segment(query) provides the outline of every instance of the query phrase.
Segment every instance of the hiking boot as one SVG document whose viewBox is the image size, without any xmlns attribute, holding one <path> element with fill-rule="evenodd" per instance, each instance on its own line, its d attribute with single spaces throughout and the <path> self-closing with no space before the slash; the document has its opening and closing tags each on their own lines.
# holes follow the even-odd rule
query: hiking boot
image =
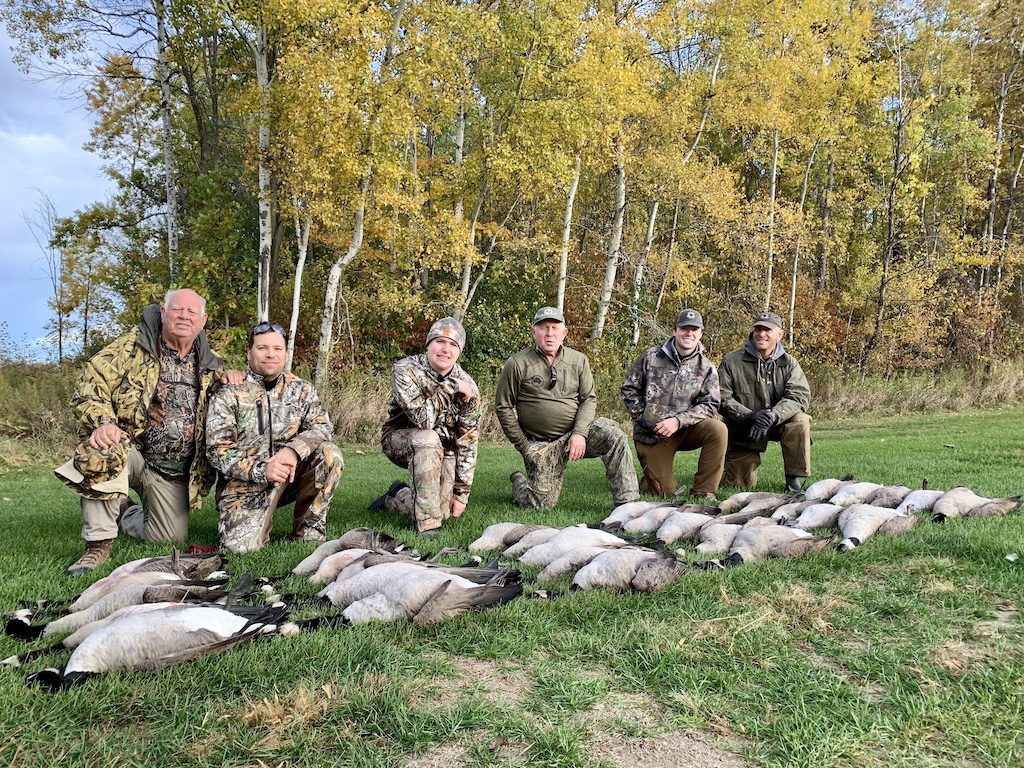
<svg viewBox="0 0 1024 768">
<path fill-rule="evenodd" d="M 86 552 L 66 570 L 66 575 L 82 575 L 89 572 L 110 558 L 114 539 L 106 539 L 97 541 L 85 542 Z"/>
<path fill-rule="evenodd" d="M 807 478 L 800 476 L 792 476 L 786 475 L 786 491 L 794 493 L 799 493 L 803 491 L 804 483 Z"/>
<path fill-rule="evenodd" d="M 368 506 L 368 510 L 373 511 L 378 511 L 384 508 L 386 500 L 394 497 L 401 489 L 409 487 L 408 484 L 398 479 L 391 485 L 387 492 L 373 501 Z"/>
</svg>

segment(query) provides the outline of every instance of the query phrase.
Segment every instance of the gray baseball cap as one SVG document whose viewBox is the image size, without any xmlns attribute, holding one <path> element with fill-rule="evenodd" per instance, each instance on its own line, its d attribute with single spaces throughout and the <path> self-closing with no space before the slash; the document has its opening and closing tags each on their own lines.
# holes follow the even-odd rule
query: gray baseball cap
<svg viewBox="0 0 1024 768">
<path fill-rule="evenodd" d="M 677 315 L 675 327 L 691 327 L 704 328 L 703 319 L 701 313 L 693 309 L 685 309 Z"/>
<path fill-rule="evenodd" d="M 771 329 L 782 330 L 783 324 L 782 318 L 778 314 L 770 312 L 762 312 L 755 317 L 752 326 L 755 327 L 766 327 Z"/>
<path fill-rule="evenodd" d="M 555 321 L 564 324 L 565 320 L 562 311 L 555 307 L 547 306 L 539 309 L 535 314 L 533 320 L 533 325 L 546 321 Z"/>
</svg>

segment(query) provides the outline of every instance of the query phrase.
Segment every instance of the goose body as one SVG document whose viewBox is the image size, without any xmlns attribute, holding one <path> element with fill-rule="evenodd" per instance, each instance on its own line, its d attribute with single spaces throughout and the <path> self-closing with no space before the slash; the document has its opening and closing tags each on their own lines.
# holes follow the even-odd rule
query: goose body
<svg viewBox="0 0 1024 768">
<path fill-rule="evenodd" d="M 658 528 L 656 536 L 658 540 L 669 546 L 677 540 L 690 540 L 695 538 L 703 526 L 710 524 L 715 518 L 708 515 L 691 512 L 675 512 L 664 520 L 663 524 Z"/>
<path fill-rule="evenodd" d="M 781 523 L 787 521 L 797 518 L 802 511 L 818 502 L 804 501 L 787 503 L 779 507 L 772 512 L 771 517 Z"/>
<path fill-rule="evenodd" d="M 797 518 L 788 522 L 788 526 L 808 531 L 816 528 L 836 526 L 838 518 L 844 508 L 835 504 L 825 503 L 817 503 L 805 508 Z"/>
<path fill-rule="evenodd" d="M 546 566 L 570 551 L 585 546 L 602 546 L 608 548 L 623 547 L 628 543 L 611 533 L 597 529 L 581 528 L 569 528 L 563 530 L 549 540 L 528 550 L 519 557 L 519 561 L 526 565 Z"/>
<path fill-rule="evenodd" d="M 621 548 L 602 553 L 578 570 L 572 581 L 570 589 L 581 590 L 598 588 L 621 589 L 629 588 L 640 564 L 647 560 L 660 556 L 653 550 Z"/>
<path fill-rule="evenodd" d="M 173 575 L 182 579 L 204 579 L 223 566 L 223 559 L 219 553 L 198 554 L 194 555 L 182 554 L 175 551 L 173 555 L 143 558 L 128 562 L 117 567 L 107 576 L 96 581 L 80 594 L 67 608 L 72 612 L 88 607 L 103 595 L 108 593 L 125 578 L 135 574 L 160 572 Z"/>
<path fill-rule="evenodd" d="M 114 591 L 106 595 L 89 607 L 52 621 L 47 624 L 42 633 L 45 636 L 75 630 L 93 621 L 104 618 L 119 609 L 128 606 L 142 603 L 146 591 L 150 585 L 142 584 L 125 587 Z"/>
<path fill-rule="evenodd" d="M 158 571 L 142 571 L 134 570 L 124 574 L 118 579 L 102 584 L 98 582 L 85 591 L 78 599 L 69 606 L 69 610 L 76 612 L 87 609 L 107 595 L 113 592 L 130 586 L 143 585 L 154 585 L 164 582 L 181 581 L 181 577 L 173 573 Z"/>
<path fill-rule="evenodd" d="M 699 537 L 699 543 L 695 549 L 699 553 L 712 553 L 727 552 L 731 546 L 735 538 L 743 526 L 735 523 L 713 523 L 702 528 Z"/>
<path fill-rule="evenodd" d="M 325 557 L 317 567 L 315 572 L 310 577 L 310 582 L 314 584 L 326 584 L 334 581 L 345 568 L 360 558 L 370 554 L 371 550 L 360 548 L 351 548 L 338 551 Z"/>
<path fill-rule="evenodd" d="M 798 539 L 813 538 L 811 534 L 799 528 L 788 527 L 779 525 L 767 526 L 746 526 L 738 532 L 729 550 L 729 561 L 733 564 L 740 562 L 750 562 L 767 557 L 774 548 Z"/>
<path fill-rule="evenodd" d="M 670 556 L 660 556 L 655 558 L 647 559 L 640 563 L 630 584 L 633 589 L 640 592 L 653 592 L 666 586 L 674 581 L 687 570 L 688 566 L 684 563 Z"/>
<path fill-rule="evenodd" d="M 890 485 L 881 487 L 867 498 L 865 502 L 875 506 L 893 508 L 898 507 L 907 496 L 912 492 L 909 487 L 901 485 Z"/>
<path fill-rule="evenodd" d="M 326 586 L 317 596 L 327 598 L 335 607 L 344 608 L 353 602 L 363 599 L 382 590 L 391 581 L 409 574 L 419 574 L 425 570 L 414 562 L 395 562 L 381 564 L 365 569 L 346 579 L 339 579 Z"/>
<path fill-rule="evenodd" d="M 503 553 L 503 556 L 509 558 L 517 558 L 532 547 L 546 542 L 558 534 L 563 529 L 545 527 L 528 532 L 520 539 L 506 548 Z"/>
<path fill-rule="evenodd" d="M 902 514 L 910 514 L 916 512 L 930 511 L 936 502 L 943 496 L 945 492 L 940 490 L 914 490 L 904 498 L 902 502 L 895 508 Z"/>
<path fill-rule="evenodd" d="M 324 560 L 333 555 L 343 550 L 344 546 L 339 539 L 323 542 L 309 555 L 297 564 L 292 570 L 292 575 L 309 575 L 315 573 Z"/>
<path fill-rule="evenodd" d="M 992 500 L 977 507 L 972 508 L 966 515 L 976 517 L 1003 516 L 1016 509 L 1020 506 L 1021 496 L 1014 496 Z"/>
<path fill-rule="evenodd" d="M 609 547 L 597 546 L 585 546 L 570 550 L 543 568 L 537 577 L 537 582 L 545 582 L 564 574 L 573 572 L 590 562 L 599 555 L 609 550 Z"/>
<path fill-rule="evenodd" d="M 718 508 L 721 514 L 728 514 L 739 511 L 751 502 L 767 498 L 779 498 L 779 494 L 764 492 L 741 492 L 733 495 L 719 503 Z"/>
<path fill-rule="evenodd" d="M 910 515 L 897 514 L 886 521 L 880 526 L 876 532 L 879 535 L 900 535 L 911 529 L 920 522 L 920 518 L 912 514 Z"/>
<path fill-rule="evenodd" d="M 817 481 L 806 488 L 804 495 L 805 500 L 811 502 L 823 502 L 832 498 L 841 488 L 854 482 L 853 480 L 847 480 L 830 478 Z"/>
<path fill-rule="evenodd" d="M 868 498 L 882 488 L 880 484 L 868 482 L 856 482 L 844 486 L 830 499 L 830 503 L 843 507 L 847 507 L 856 504 L 864 504 Z"/>
<path fill-rule="evenodd" d="M 468 551 L 476 553 L 488 552 L 499 549 L 503 549 L 511 544 L 504 544 L 504 537 L 516 528 L 521 527 L 521 523 L 511 522 L 504 522 L 491 525 L 484 529 L 480 536 L 468 545 Z"/>
<path fill-rule="evenodd" d="M 848 551 L 858 546 L 875 534 L 884 523 L 892 518 L 901 515 L 896 510 L 864 504 L 857 504 L 846 507 L 839 516 L 838 524 L 844 538 L 840 543 L 839 547 L 840 551 Z"/>
<path fill-rule="evenodd" d="M 675 508 L 675 505 L 671 502 L 632 501 L 616 506 L 608 516 L 601 521 L 601 525 L 607 529 L 614 530 L 619 528 L 628 521 L 645 513 L 652 509 L 663 507 Z"/>
<path fill-rule="evenodd" d="M 966 515 L 973 509 L 988 503 L 993 500 L 979 495 L 966 487 L 960 486 L 949 490 L 935 502 L 932 509 L 933 519 L 937 522 Z"/>
<path fill-rule="evenodd" d="M 622 529 L 629 533 L 652 533 L 658 530 L 663 522 L 677 509 L 672 506 L 664 506 L 651 509 L 644 513 L 624 523 Z"/>
</svg>

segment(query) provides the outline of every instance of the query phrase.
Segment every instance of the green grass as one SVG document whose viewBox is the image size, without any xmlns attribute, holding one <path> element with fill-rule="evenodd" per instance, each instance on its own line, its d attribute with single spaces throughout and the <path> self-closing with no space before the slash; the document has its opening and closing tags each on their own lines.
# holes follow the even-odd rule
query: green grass
<svg viewBox="0 0 1024 768">
<path fill-rule="evenodd" d="M 58 696 L 24 686 L 25 669 L 0 668 L 0 764 L 18 766 L 194 765 L 211 766 L 395 765 L 412 755 L 455 745 L 456 765 L 608 766 L 599 740 L 639 738 L 688 729 L 765 766 L 1020 766 L 1024 760 L 1024 630 L 1020 617 L 1024 562 L 1008 563 L 1007 553 L 1024 554 L 1024 519 L 1018 514 L 1005 518 L 959 520 L 919 526 L 901 538 L 875 538 L 849 554 L 828 552 L 798 560 L 756 563 L 727 572 L 689 573 L 664 591 L 649 595 L 596 592 L 564 594 L 568 580 L 554 581 L 555 601 L 524 600 L 418 631 L 408 623 L 331 630 L 252 644 L 219 656 L 149 674 L 111 674 Z M 926 476 L 934 488 L 964 484 L 991 496 L 1024 491 L 1024 408 L 994 412 L 817 425 L 815 433 L 815 477 L 854 473 L 860 479 L 915 486 Z M 0 505 L 6 542 L 0 553 L 0 609 L 14 608 L 19 599 L 69 597 L 92 580 L 66 578 L 62 570 L 80 554 L 78 501 L 41 466 L 0 474 Z M 570 465 L 561 504 L 553 512 L 525 512 L 511 506 L 507 475 L 521 463 L 510 447 L 484 447 L 472 498 L 464 518 L 448 523 L 430 547 L 464 546 L 491 522 L 515 520 L 560 524 L 601 519 L 611 506 L 599 461 Z M 332 536 L 358 525 L 374 525 L 416 543 L 406 522 L 386 513 L 367 513 L 366 504 L 401 474 L 374 448 L 346 448 L 346 472 L 329 520 Z M 233 568 L 267 574 L 285 573 L 312 547 L 284 541 L 290 526 L 280 512 L 269 548 L 234 560 Z M 214 544 L 217 521 L 211 499 L 192 522 L 192 541 Z M 114 550 L 116 562 L 167 551 L 160 546 L 121 539 Z M 762 489 L 781 486 L 779 451 L 773 445 L 761 470 Z M 692 477 L 695 454 L 681 454 L 676 469 L 684 484 Z M 27 646 L 4 636 L 0 656 L 16 653 Z M 60 661 L 53 657 L 30 664 L 30 670 Z M 313 591 L 296 578 L 286 588 Z"/>
</svg>

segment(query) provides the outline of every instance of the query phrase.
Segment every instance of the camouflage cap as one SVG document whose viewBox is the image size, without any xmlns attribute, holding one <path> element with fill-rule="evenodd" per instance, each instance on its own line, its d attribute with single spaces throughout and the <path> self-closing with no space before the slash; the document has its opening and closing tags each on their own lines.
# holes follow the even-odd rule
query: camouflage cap
<svg viewBox="0 0 1024 768">
<path fill-rule="evenodd" d="M 782 330 L 783 324 L 782 318 L 778 314 L 770 312 L 762 312 L 755 317 L 752 326 L 755 327 L 764 327 L 777 330 Z"/>
<path fill-rule="evenodd" d="M 456 318 L 449 316 L 436 321 L 429 330 L 426 339 L 426 345 L 429 345 L 432 340 L 442 337 L 447 338 L 453 341 L 459 346 L 460 350 L 464 349 L 466 341 L 466 332 L 463 326 Z"/>
<path fill-rule="evenodd" d="M 88 498 L 101 499 L 115 498 L 128 493 L 128 479 L 127 470 L 129 446 L 128 437 L 123 435 L 121 441 L 105 449 L 92 448 L 87 439 L 79 443 L 75 450 L 73 458 L 64 465 L 54 470 L 56 476 L 63 482 L 78 493 Z"/>
<path fill-rule="evenodd" d="M 704 328 L 703 319 L 701 313 L 693 309 L 685 309 L 677 315 L 675 327 L 689 327 Z"/>
<path fill-rule="evenodd" d="M 565 320 L 562 311 L 555 307 L 547 306 L 539 309 L 535 314 L 533 320 L 533 325 L 546 321 L 553 321 L 564 324 Z"/>
</svg>

